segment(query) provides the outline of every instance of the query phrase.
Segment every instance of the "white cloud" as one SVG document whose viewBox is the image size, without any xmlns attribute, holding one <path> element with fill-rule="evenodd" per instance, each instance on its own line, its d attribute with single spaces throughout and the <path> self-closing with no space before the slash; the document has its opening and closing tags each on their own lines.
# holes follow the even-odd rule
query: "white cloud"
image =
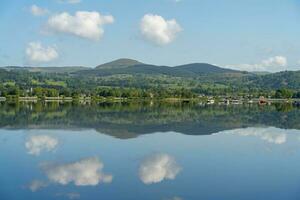
<svg viewBox="0 0 300 200">
<path fill-rule="evenodd" d="M 181 169 L 178 165 L 173 157 L 167 154 L 155 154 L 146 158 L 141 164 L 139 170 L 139 176 L 142 182 L 146 184 L 158 183 L 164 180 L 164 179 L 168 179 L 172 180 L 176 178 L 177 174 L 181 171 Z"/>
<path fill-rule="evenodd" d="M 73 15 L 68 14 L 70 13 L 65 12 L 51 16 L 48 20 L 47 25 L 47 30 L 51 32 L 60 33 L 64 33 L 69 34 L 88 39 L 95 40 L 100 40 L 104 33 L 103 25 L 108 24 L 113 24 L 114 20 L 113 16 L 109 15 L 102 15 L 98 12 L 78 11 Z"/>
<path fill-rule="evenodd" d="M 48 184 L 42 181 L 38 180 L 33 180 L 29 185 L 29 189 L 33 192 L 35 192 L 40 189 L 44 187 L 47 187 Z"/>
<path fill-rule="evenodd" d="M 77 4 L 81 2 L 81 0 L 57 0 L 61 3 L 73 4 Z"/>
<path fill-rule="evenodd" d="M 230 134 L 244 136 L 252 136 L 260 138 L 260 139 L 269 143 L 278 144 L 284 144 L 287 140 L 287 135 L 285 131 L 281 129 L 271 127 L 267 128 L 262 128 L 248 127 L 250 128 L 239 129 L 235 129 L 233 130 L 223 131 L 215 134 L 221 134 L 219 133 L 226 134 Z"/>
<path fill-rule="evenodd" d="M 286 66 L 287 64 L 287 58 L 283 56 L 274 56 L 276 57 L 272 57 L 262 61 L 262 65 L 267 67 L 271 67 L 275 65 L 276 66 Z"/>
<path fill-rule="evenodd" d="M 275 56 L 264 60 L 257 64 L 246 64 L 230 65 L 226 66 L 232 68 L 233 68 L 241 70 L 252 71 L 279 71 L 286 70 L 286 69 L 288 62 L 286 57 L 282 56 Z"/>
<path fill-rule="evenodd" d="M 93 186 L 97 185 L 102 182 L 104 183 L 108 183 L 112 182 L 113 176 L 109 174 L 106 174 L 102 172 L 104 165 L 98 158 L 93 157 L 91 158 L 87 158 L 76 162 L 58 165 L 52 166 L 44 166 L 45 171 L 49 180 L 52 182 L 57 183 L 62 185 L 66 185 L 73 182 L 76 186 Z"/>
<path fill-rule="evenodd" d="M 39 42 L 30 42 L 27 47 L 26 49 L 26 53 L 27 59 L 31 62 L 48 62 L 56 59 L 59 55 L 55 47 L 47 46 L 48 47 L 41 46 L 43 45 Z"/>
<path fill-rule="evenodd" d="M 167 20 L 166 20 L 162 17 L 158 15 L 148 14 L 146 14 L 142 19 L 140 25 L 140 31 L 144 38 L 158 45 L 165 45 L 171 43 L 175 39 L 177 34 L 182 31 L 182 30 L 181 26 L 177 23 L 175 19 Z"/>
<path fill-rule="evenodd" d="M 36 155 L 41 155 L 39 154 L 43 151 L 49 151 L 47 152 L 54 150 L 58 144 L 58 140 L 55 138 L 51 137 L 47 135 L 36 135 L 28 138 L 25 144 L 26 149 L 27 149 L 29 154 Z"/>
<path fill-rule="evenodd" d="M 31 6 L 30 9 L 31 14 L 35 16 L 40 16 L 48 14 L 49 12 L 48 10 L 37 6 L 37 4 L 36 6 L 35 4 Z"/>
</svg>

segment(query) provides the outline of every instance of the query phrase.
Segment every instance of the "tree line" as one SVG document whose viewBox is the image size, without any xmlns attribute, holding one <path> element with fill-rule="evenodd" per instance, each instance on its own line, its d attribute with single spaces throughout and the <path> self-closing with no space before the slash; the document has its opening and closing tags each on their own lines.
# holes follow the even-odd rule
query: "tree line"
<svg viewBox="0 0 300 200">
<path fill-rule="evenodd" d="M 202 95 L 211 96 L 232 96 L 248 98 L 256 98 L 260 96 L 283 99 L 296 98 L 300 98 L 300 92 L 284 88 L 276 90 L 254 90 L 250 91 L 240 90 L 216 89 L 212 88 L 213 89 L 194 88 L 190 89 L 186 88 L 165 88 L 161 87 L 144 89 L 140 88 L 133 88 L 111 87 L 98 87 L 94 89 L 77 88 L 53 87 L 38 87 L 22 88 L 16 85 L 6 85 L 0 84 L 0 96 L 5 97 L 13 96 L 16 97 L 57 97 L 61 96 L 74 98 L 82 96 L 99 97 L 103 97 L 110 98 L 108 97 L 123 98 L 194 98 L 198 97 Z"/>
</svg>

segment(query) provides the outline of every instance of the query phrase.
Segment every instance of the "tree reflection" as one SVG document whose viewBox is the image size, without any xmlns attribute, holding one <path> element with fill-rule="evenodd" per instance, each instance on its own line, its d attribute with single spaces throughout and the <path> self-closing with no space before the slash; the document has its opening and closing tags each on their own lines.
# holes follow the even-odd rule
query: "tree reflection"
<svg viewBox="0 0 300 200">
<path fill-rule="evenodd" d="M 67 103 L 51 102 L 45 103 L 41 102 L 33 103 L 2 103 L 0 105 L 0 127 L 18 129 L 18 128 L 61 129 L 73 129 L 80 128 L 95 129 L 99 132 L 123 139 L 136 137 L 141 134 L 147 134 L 155 132 L 164 132 L 173 131 L 191 135 L 197 135 L 210 134 L 221 131 L 239 128 L 258 126 L 271 126 L 279 128 L 294 129 L 300 129 L 300 109 L 289 104 L 276 104 L 267 106 L 251 105 L 202 105 L 195 103 L 175 103 L 153 102 L 112 102 L 92 103 L 88 105 L 84 105 L 79 103 Z"/>
</svg>

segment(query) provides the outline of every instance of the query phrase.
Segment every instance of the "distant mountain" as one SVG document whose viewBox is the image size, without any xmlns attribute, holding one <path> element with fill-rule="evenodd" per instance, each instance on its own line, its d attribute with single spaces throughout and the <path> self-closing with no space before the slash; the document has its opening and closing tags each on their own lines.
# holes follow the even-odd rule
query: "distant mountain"
<svg viewBox="0 0 300 200">
<path fill-rule="evenodd" d="M 86 70 L 90 69 L 90 68 L 79 66 L 75 66 L 57 67 L 29 67 L 11 66 L 7 66 L 2 68 L 8 71 L 12 71 L 15 70 L 19 71 L 24 70 L 28 72 L 32 72 L 49 73 L 71 73 L 79 71 Z"/>
<path fill-rule="evenodd" d="M 215 88 L 219 90 L 229 90 L 237 91 L 243 89 L 246 91 L 253 88 L 262 89 L 273 89 L 286 88 L 293 89 L 298 91 L 300 87 L 300 71 L 286 71 L 274 73 L 264 73 L 240 71 L 221 67 L 205 63 L 195 63 L 171 67 L 167 66 L 162 66 L 147 64 L 131 59 L 123 58 L 91 68 L 78 66 L 66 67 L 27 67 L 9 66 L 0 68 L 0 83 L 14 82 L 18 85 L 25 87 L 29 84 L 37 85 L 47 87 L 59 87 L 56 85 L 67 85 L 73 88 L 79 87 L 92 89 L 99 86 L 125 87 L 142 88 L 160 87 L 169 88 L 187 87 L 188 88 L 200 88 L 201 92 Z"/>
<path fill-rule="evenodd" d="M 121 59 L 120 59 L 110 62 L 97 66 L 96 69 L 108 69 L 123 68 L 137 65 L 141 65 L 144 64 L 136 60 L 124 58 L 123 58 Z"/>
<path fill-rule="evenodd" d="M 297 91 L 300 87 L 300 71 L 281 71 L 283 72 L 272 73 L 260 76 L 255 76 L 253 80 L 252 79 L 252 84 L 266 88 L 271 89 L 288 88 L 293 89 L 297 89 Z"/>
<path fill-rule="evenodd" d="M 205 74 L 236 73 L 241 73 L 241 71 L 223 68 L 214 65 L 203 63 L 196 63 L 178 66 L 173 67 L 165 66 L 161 66 L 146 64 L 135 60 L 129 59 L 120 59 L 111 62 L 100 65 L 93 69 L 84 70 L 75 72 L 77 74 L 83 75 L 100 76 L 108 76 L 121 74 L 136 75 L 134 74 L 157 75 L 163 75 L 179 77 L 193 77 Z"/>
<path fill-rule="evenodd" d="M 251 71 L 251 73 L 258 75 L 266 75 L 271 74 L 271 72 L 265 71 Z"/>
<path fill-rule="evenodd" d="M 187 71 L 192 72 L 196 74 L 205 73 L 231 73 L 240 72 L 240 71 L 224 68 L 223 68 L 213 65 L 205 63 L 194 63 L 190 64 L 182 65 L 174 67 L 176 69 L 184 70 Z"/>
<path fill-rule="evenodd" d="M 240 73 L 241 71 L 234 70 L 220 67 L 214 65 L 203 63 L 196 63 L 177 66 L 173 67 L 165 66 L 160 66 L 148 64 L 145 64 L 136 60 L 126 58 L 122 58 L 114 61 L 99 65 L 94 68 L 83 67 L 81 66 L 59 67 L 29 67 L 9 66 L 1 68 L 10 71 L 20 71 L 24 70 L 28 72 L 53 73 L 71 73 L 79 75 L 107 76 L 122 74 L 127 74 L 132 75 L 136 74 L 157 75 L 162 75 L 182 77 L 192 77 L 204 74 L 229 73 Z"/>
</svg>

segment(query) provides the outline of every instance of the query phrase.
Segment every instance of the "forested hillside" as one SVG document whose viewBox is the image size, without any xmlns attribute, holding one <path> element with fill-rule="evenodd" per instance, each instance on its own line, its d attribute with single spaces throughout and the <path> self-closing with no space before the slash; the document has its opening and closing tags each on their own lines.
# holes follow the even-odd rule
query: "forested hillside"
<svg viewBox="0 0 300 200">
<path fill-rule="evenodd" d="M 258 96 L 262 95 L 271 96 L 278 96 L 279 92 L 289 94 L 289 96 L 299 97 L 300 85 L 300 71 L 287 71 L 275 73 L 253 73 L 229 69 L 203 63 L 196 63 L 172 67 L 151 65 L 134 60 L 128 59 L 121 59 L 92 68 L 82 67 L 8 67 L 0 68 L 0 96 L 10 95 L 31 96 L 56 96 L 61 95 L 66 96 L 83 95 L 123 97 L 190 97 L 202 95 Z"/>
</svg>

